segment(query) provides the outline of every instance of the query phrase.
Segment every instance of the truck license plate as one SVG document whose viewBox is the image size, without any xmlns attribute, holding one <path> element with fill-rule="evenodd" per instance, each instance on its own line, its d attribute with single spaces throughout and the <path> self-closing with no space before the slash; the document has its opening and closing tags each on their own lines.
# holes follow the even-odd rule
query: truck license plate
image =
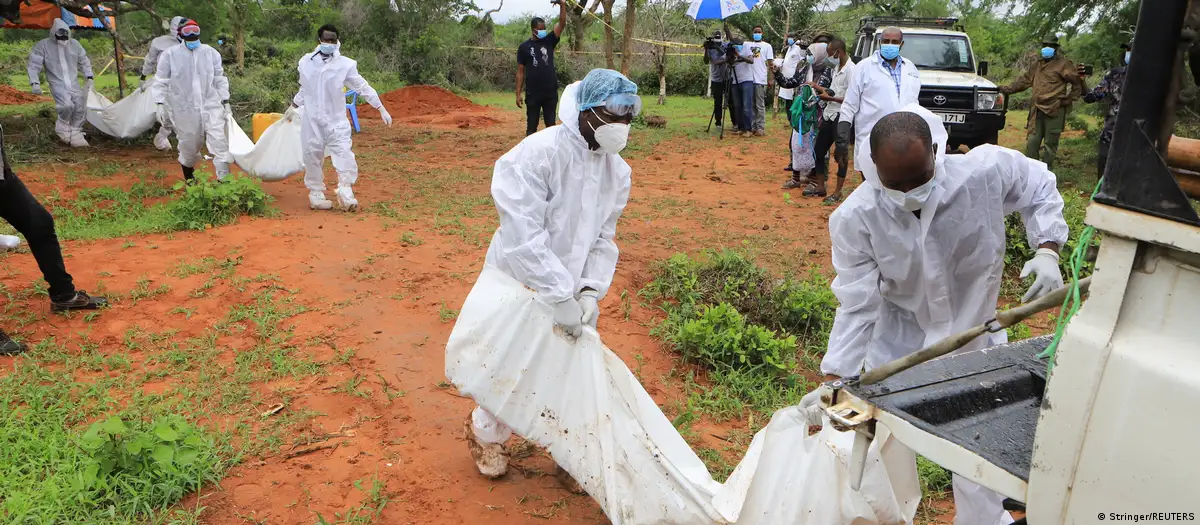
<svg viewBox="0 0 1200 525">
<path fill-rule="evenodd" d="M 965 123 L 966 119 L 966 115 L 959 113 L 935 113 L 942 118 L 944 123 Z"/>
</svg>

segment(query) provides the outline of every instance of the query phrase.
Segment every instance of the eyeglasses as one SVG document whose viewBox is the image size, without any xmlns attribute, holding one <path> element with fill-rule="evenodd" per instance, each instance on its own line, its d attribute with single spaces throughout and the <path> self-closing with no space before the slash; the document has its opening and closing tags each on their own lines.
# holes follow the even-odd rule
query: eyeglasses
<svg viewBox="0 0 1200 525">
<path fill-rule="evenodd" d="M 180 29 L 180 35 L 185 37 L 192 36 L 199 36 L 201 31 L 198 26 L 186 26 Z"/>
<path fill-rule="evenodd" d="M 598 107 L 604 107 L 606 111 L 618 117 L 634 117 L 641 113 L 642 107 L 642 100 L 638 95 L 623 93 L 610 96 L 606 101 L 598 105 Z"/>
</svg>

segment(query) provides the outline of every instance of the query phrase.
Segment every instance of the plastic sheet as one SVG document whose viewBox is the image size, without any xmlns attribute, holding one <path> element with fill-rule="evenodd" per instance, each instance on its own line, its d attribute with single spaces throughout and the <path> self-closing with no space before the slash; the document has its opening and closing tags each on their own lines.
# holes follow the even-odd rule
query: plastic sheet
<svg viewBox="0 0 1200 525">
<path fill-rule="evenodd" d="M 234 161 L 244 170 L 253 176 L 266 181 L 279 181 L 304 170 L 301 137 L 301 121 L 299 117 L 291 121 L 279 120 L 265 130 L 257 143 L 253 142 L 232 118 L 228 119 L 230 153 Z"/>
<path fill-rule="evenodd" d="M 87 121 L 103 133 L 110 136 L 123 139 L 135 138 L 151 130 L 157 124 L 156 109 L 151 90 L 141 91 L 136 89 L 128 96 L 114 103 L 94 90 L 89 90 L 87 102 Z"/>
<path fill-rule="evenodd" d="M 862 490 L 850 490 L 848 465 L 854 436 L 828 428 L 811 437 L 798 408 L 781 409 L 754 439 L 748 453 L 725 485 L 716 481 L 622 361 L 602 344 L 596 331 L 587 326 L 579 340 L 570 341 L 553 327 L 553 308 L 540 301 L 535 293 L 498 269 L 486 267 L 468 297 L 446 347 L 446 376 L 463 392 L 525 438 L 547 449 L 557 463 L 570 473 L 600 505 L 614 525 L 669 524 L 911 524 L 920 498 L 914 455 L 881 426 L 869 452 Z"/>
</svg>

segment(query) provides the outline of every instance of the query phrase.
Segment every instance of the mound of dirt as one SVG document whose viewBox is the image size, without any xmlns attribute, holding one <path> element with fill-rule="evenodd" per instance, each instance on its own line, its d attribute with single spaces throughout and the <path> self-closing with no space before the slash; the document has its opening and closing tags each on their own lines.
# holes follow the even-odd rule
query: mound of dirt
<svg viewBox="0 0 1200 525">
<path fill-rule="evenodd" d="M 48 97 L 38 96 L 27 92 L 21 91 L 11 86 L 5 85 L 0 85 L 0 105 L 20 105 L 44 102 L 50 100 Z"/>
<path fill-rule="evenodd" d="M 382 102 L 394 119 L 398 120 L 431 115 L 439 116 L 453 113 L 486 111 L 486 108 L 475 104 L 469 100 L 440 87 L 420 85 L 402 88 L 381 95 Z M 380 114 L 368 105 L 360 105 L 359 110 L 360 116 L 377 118 Z"/>
</svg>

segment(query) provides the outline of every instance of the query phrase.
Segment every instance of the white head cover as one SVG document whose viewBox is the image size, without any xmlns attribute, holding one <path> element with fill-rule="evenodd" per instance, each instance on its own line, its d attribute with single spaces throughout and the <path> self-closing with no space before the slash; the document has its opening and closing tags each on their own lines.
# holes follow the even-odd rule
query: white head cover
<svg viewBox="0 0 1200 525">
<path fill-rule="evenodd" d="M 935 170 L 941 170 L 944 164 L 946 145 L 949 137 L 942 119 L 918 104 L 910 104 L 899 111 L 914 113 L 920 115 L 929 125 L 933 141 L 937 145 L 935 156 Z M 856 168 L 863 172 L 868 183 L 882 190 L 882 186 L 879 182 L 878 172 L 871 156 L 869 141 L 859 146 L 865 149 L 861 158 L 864 162 Z"/>
</svg>

